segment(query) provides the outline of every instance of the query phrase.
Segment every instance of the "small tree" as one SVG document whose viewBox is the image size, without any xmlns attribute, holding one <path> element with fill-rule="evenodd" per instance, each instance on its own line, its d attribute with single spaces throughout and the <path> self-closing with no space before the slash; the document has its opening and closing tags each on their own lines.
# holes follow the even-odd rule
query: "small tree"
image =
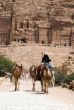
<svg viewBox="0 0 74 110">
<path fill-rule="evenodd" d="M 65 75 L 64 82 L 65 83 L 70 84 L 71 81 L 74 80 L 74 73 L 71 74 L 66 76 Z"/>
<path fill-rule="evenodd" d="M 9 58 L 5 57 L 2 55 L 0 55 L 0 74 L 2 74 L 4 72 L 11 72 L 15 64 L 15 63 L 10 60 Z"/>
<path fill-rule="evenodd" d="M 60 70 L 56 72 L 55 77 L 55 81 L 56 85 L 61 85 L 63 83 L 65 75 L 63 71 L 61 70 Z"/>
</svg>

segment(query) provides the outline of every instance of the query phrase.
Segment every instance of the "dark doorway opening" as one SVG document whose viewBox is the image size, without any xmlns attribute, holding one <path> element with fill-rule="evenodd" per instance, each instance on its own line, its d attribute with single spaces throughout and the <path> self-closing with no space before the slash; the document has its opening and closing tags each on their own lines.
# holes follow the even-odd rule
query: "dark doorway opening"
<svg viewBox="0 0 74 110">
<path fill-rule="evenodd" d="M 15 0 L 12 0 L 12 2 L 15 2 Z"/>
<path fill-rule="evenodd" d="M 27 43 L 27 39 L 25 38 L 23 38 L 19 41 L 21 41 L 21 43 Z"/>
</svg>

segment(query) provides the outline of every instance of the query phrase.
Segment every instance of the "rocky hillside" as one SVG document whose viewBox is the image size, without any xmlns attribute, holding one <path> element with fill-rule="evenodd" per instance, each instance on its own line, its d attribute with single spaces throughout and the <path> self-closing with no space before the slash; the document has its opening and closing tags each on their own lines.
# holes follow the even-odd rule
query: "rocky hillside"
<svg viewBox="0 0 74 110">
<path fill-rule="evenodd" d="M 23 20 L 27 18 L 33 20 L 39 21 L 39 23 L 43 21 L 49 21 L 49 23 L 52 19 L 55 20 L 60 20 L 65 21 L 72 22 L 72 20 L 74 17 L 74 0 L 12 0 L 13 2 L 13 10 L 16 18 L 22 19 Z M 1 0 L 2 4 L 1 6 L 3 7 L 7 7 L 6 8 L 7 11 L 8 9 L 12 7 L 10 7 L 11 3 L 11 0 Z"/>
<path fill-rule="evenodd" d="M 19 64 L 23 64 L 24 68 L 29 68 L 31 65 L 36 64 L 34 65 L 39 65 L 41 63 L 42 53 L 47 53 L 52 60 L 52 64 L 55 66 L 58 66 L 64 63 L 68 58 L 68 56 L 71 56 L 70 53 L 72 50 L 72 48 L 68 47 L 60 47 L 46 46 L 42 46 L 38 44 L 31 44 L 33 43 L 29 44 L 12 43 L 9 47 L 0 47 L 0 54 L 2 54 L 8 57 L 15 62 Z"/>
</svg>

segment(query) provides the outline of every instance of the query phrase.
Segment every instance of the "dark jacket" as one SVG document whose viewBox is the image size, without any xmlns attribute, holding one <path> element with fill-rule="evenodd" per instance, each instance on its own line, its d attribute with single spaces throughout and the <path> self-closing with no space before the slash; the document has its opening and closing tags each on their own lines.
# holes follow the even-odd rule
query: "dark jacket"
<svg viewBox="0 0 74 110">
<path fill-rule="evenodd" d="M 47 54 L 43 54 L 45 55 L 42 57 L 42 63 L 47 63 L 51 62 L 51 58 L 50 60 L 49 57 Z"/>
</svg>

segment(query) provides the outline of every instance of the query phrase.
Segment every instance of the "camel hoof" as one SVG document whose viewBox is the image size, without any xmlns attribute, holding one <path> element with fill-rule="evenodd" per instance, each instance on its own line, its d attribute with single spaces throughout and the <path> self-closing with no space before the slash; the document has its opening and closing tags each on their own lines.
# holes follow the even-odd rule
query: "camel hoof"
<svg viewBox="0 0 74 110">
<path fill-rule="evenodd" d="M 41 91 L 42 92 L 44 92 L 43 88 Z"/>
<path fill-rule="evenodd" d="M 34 87 L 32 90 L 33 91 L 35 91 Z"/>
<path fill-rule="evenodd" d="M 46 94 L 48 94 L 48 91 L 46 91 Z"/>
<path fill-rule="evenodd" d="M 44 93 L 48 94 L 48 91 L 44 90 Z"/>
</svg>

